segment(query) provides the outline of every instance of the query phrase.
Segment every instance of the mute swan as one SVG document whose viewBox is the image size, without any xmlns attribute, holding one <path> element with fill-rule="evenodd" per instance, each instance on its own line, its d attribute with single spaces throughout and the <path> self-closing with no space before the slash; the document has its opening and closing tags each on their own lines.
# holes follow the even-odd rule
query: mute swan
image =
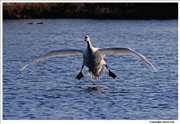
<svg viewBox="0 0 180 124">
<path fill-rule="evenodd" d="M 103 75 L 105 68 L 107 68 L 109 72 L 109 76 L 113 77 L 111 78 L 115 78 L 117 77 L 108 67 L 105 61 L 104 62 L 104 58 L 107 53 L 118 54 L 132 54 L 137 56 L 141 58 L 146 62 L 148 66 L 152 71 L 156 71 L 156 69 L 146 57 L 133 50 L 129 48 L 96 48 L 92 46 L 89 36 L 85 36 L 85 40 L 87 43 L 87 47 L 86 49 L 70 48 L 62 49 L 50 52 L 31 61 L 24 65 L 21 69 L 22 72 L 29 64 L 36 62 L 42 61 L 52 57 L 61 56 L 71 55 L 78 54 L 83 54 L 83 63 L 81 69 L 79 73 L 76 77 L 79 81 L 83 76 L 82 70 L 85 64 L 89 69 L 87 73 L 90 77 L 97 79 L 98 79 Z"/>
</svg>

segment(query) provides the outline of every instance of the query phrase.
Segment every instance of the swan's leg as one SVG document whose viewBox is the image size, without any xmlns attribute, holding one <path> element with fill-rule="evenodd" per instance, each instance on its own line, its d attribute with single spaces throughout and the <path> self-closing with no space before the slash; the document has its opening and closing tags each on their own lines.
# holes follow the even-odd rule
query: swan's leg
<svg viewBox="0 0 180 124">
<path fill-rule="evenodd" d="M 84 77 L 83 72 L 82 74 L 82 70 L 84 66 L 83 64 L 81 70 L 79 73 L 76 77 L 79 81 L 82 77 Z"/>
<path fill-rule="evenodd" d="M 110 71 L 107 65 L 105 65 L 109 72 L 109 76 L 110 76 L 115 79 L 117 77 L 114 73 Z"/>
</svg>

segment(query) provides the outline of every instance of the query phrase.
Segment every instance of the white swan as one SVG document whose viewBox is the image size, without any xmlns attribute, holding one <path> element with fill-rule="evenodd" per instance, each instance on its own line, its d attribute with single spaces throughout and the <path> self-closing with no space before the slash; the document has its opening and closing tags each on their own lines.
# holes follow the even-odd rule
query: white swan
<svg viewBox="0 0 180 124">
<path fill-rule="evenodd" d="M 73 48 L 62 49 L 55 51 L 49 52 L 49 53 L 39 57 L 29 62 L 22 67 L 21 70 L 22 71 L 30 64 L 36 62 L 42 61 L 52 57 L 61 56 L 71 55 L 76 54 L 83 54 L 83 63 L 81 69 L 79 73 L 76 77 L 79 81 L 83 76 L 82 70 L 85 64 L 89 69 L 87 73 L 90 77 L 97 79 L 99 79 L 103 74 L 106 66 L 109 72 L 109 76 L 113 77 L 111 78 L 116 78 L 116 75 L 112 72 L 109 69 L 105 61 L 104 60 L 105 54 L 109 53 L 116 54 L 132 54 L 137 56 L 143 59 L 147 64 L 152 71 L 156 71 L 156 69 L 146 57 L 136 52 L 129 48 L 94 48 L 91 43 L 90 41 L 90 37 L 89 36 L 85 36 L 85 40 L 87 43 L 87 48 L 85 49 L 71 49 Z"/>
</svg>

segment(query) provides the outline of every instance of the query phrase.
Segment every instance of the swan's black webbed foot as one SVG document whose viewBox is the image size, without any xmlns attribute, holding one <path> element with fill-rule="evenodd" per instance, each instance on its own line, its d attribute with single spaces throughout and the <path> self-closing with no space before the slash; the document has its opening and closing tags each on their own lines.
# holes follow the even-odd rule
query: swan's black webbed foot
<svg viewBox="0 0 180 124">
<path fill-rule="evenodd" d="M 114 73 L 110 71 L 107 65 L 105 65 L 109 72 L 109 76 L 110 76 L 115 79 L 117 77 Z"/>
<path fill-rule="evenodd" d="M 83 77 L 84 77 L 83 72 L 82 74 L 82 70 L 84 66 L 85 65 L 82 65 L 80 73 L 75 77 L 79 80 Z"/>
<path fill-rule="evenodd" d="M 110 76 L 115 79 L 117 77 L 114 73 L 109 70 L 109 76 Z"/>
<path fill-rule="evenodd" d="M 84 77 L 83 73 L 81 72 L 75 77 L 79 80 L 83 77 Z"/>
</svg>

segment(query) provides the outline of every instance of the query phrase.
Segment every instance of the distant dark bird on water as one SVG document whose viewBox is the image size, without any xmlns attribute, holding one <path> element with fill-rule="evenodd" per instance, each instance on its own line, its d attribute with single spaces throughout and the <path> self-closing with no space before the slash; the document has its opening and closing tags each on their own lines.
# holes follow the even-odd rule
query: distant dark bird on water
<svg viewBox="0 0 180 124">
<path fill-rule="evenodd" d="M 43 24 L 43 22 L 39 22 L 36 24 Z"/>
<path fill-rule="evenodd" d="M 28 24 L 33 24 L 33 22 L 29 22 Z"/>
<path fill-rule="evenodd" d="M 87 44 L 87 45 L 86 49 L 74 48 L 67 48 L 54 51 L 48 53 L 33 60 L 24 65 L 21 69 L 22 72 L 29 64 L 36 62 L 42 61 L 52 57 L 61 56 L 71 55 L 78 54 L 83 54 L 83 63 L 81 69 L 79 73 L 76 77 L 79 81 L 83 76 L 82 70 L 85 64 L 89 69 L 87 73 L 90 77 L 97 79 L 99 79 L 103 74 L 105 70 L 105 68 L 107 68 L 109 72 L 109 76 L 113 77 L 111 78 L 116 78 L 117 76 L 112 72 L 111 72 L 106 63 L 104 59 L 104 58 L 107 53 L 116 54 L 131 54 L 141 58 L 146 62 L 148 66 L 152 71 L 156 71 L 156 69 L 146 57 L 133 50 L 129 48 L 120 48 L 116 47 L 104 48 L 96 48 L 92 46 L 89 36 L 85 36 L 85 40 Z"/>
</svg>

